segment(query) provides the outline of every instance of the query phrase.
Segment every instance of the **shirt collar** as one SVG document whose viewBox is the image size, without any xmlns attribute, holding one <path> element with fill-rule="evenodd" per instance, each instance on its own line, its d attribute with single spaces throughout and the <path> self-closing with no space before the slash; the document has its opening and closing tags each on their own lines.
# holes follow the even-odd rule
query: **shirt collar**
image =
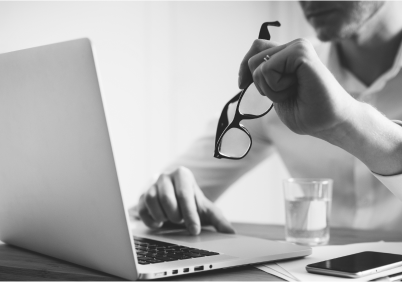
<svg viewBox="0 0 402 282">
<path fill-rule="evenodd" d="M 363 83 L 352 73 L 343 67 L 341 66 L 337 50 L 335 43 L 330 43 L 329 48 L 327 52 L 327 60 L 326 64 L 328 68 L 333 74 L 338 81 L 347 92 L 353 95 L 357 95 L 365 96 L 382 90 L 388 81 L 395 77 L 399 72 L 402 66 L 402 42 L 399 48 L 392 67 L 387 71 L 379 77 L 369 86 L 367 86 Z"/>
</svg>

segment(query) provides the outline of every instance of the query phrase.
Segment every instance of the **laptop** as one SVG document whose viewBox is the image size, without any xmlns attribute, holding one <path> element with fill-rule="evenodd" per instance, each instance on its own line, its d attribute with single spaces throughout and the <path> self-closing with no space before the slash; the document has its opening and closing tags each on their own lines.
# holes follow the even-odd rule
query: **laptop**
<svg viewBox="0 0 402 282">
<path fill-rule="evenodd" d="M 1 54 L 0 61 L 0 240 L 6 243 L 94 269 L 130 280 L 158 278 L 244 265 L 306 256 L 312 253 L 311 248 L 283 242 L 277 242 L 237 235 L 222 234 L 206 229 L 198 236 L 191 236 L 184 230 L 171 229 L 149 230 L 142 223 L 131 229 L 127 210 L 124 206 L 115 165 L 90 39 L 79 39 L 70 41 Z"/>
</svg>

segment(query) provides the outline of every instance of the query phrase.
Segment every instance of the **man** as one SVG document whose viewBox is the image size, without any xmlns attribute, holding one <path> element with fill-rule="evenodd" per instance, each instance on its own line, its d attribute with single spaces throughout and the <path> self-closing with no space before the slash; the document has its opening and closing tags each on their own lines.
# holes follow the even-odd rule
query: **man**
<svg viewBox="0 0 402 282">
<path fill-rule="evenodd" d="M 145 224 L 152 228 L 160 227 L 164 222 L 184 223 L 191 234 L 199 234 L 201 224 L 212 224 L 219 232 L 234 232 L 230 224 L 212 202 L 243 174 L 269 156 L 274 148 L 279 152 L 292 177 L 328 177 L 334 179 L 334 184 L 331 225 L 355 228 L 394 230 L 402 230 L 402 187 L 397 187 L 402 180 L 402 128 L 390 120 L 402 120 L 402 73 L 400 69 L 402 65 L 402 19 L 399 15 L 401 3 L 393 2 L 300 2 L 304 14 L 315 30 L 319 39 L 325 42 L 314 48 L 305 40 L 296 40 L 282 46 L 270 41 L 256 40 L 240 65 L 239 86 L 243 88 L 253 81 L 261 94 L 269 97 L 274 103 L 276 113 L 270 113 L 258 120 L 244 121 L 253 138 L 253 148 L 242 161 L 218 160 L 212 158 L 215 128 L 211 129 L 211 133 L 195 143 L 193 147 L 172 166 L 177 168 L 170 173 L 162 174 L 154 185 L 142 195 L 136 210 Z M 268 61 L 263 60 L 266 55 L 271 56 Z"/>
</svg>

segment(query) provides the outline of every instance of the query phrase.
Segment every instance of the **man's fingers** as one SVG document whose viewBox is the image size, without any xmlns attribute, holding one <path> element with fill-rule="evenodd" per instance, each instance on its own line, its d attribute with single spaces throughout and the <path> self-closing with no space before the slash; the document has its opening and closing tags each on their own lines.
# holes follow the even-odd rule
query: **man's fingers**
<svg viewBox="0 0 402 282">
<path fill-rule="evenodd" d="M 211 207 L 208 209 L 207 216 L 209 219 L 211 224 L 215 227 L 218 232 L 225 233 L 233 234 L 236 232 L 235 231 L 229 221 L 224 217 L 222 213 L 217 207 L 212 205 L 212 203 L 211 202 Z"/>
<path fill-rule="evenodd" d="M 194 191 L 195 180 L 191 172 L 187 169 L 183 167 L 179 167 L 173 175 L 173 179 L 176 193 L 176 197 L 183 217 L 188 231 L 193 235 L 196 235 L 200 233 L 201 227 L 200 219 L 198 214 Z"/>
<path fill-rule="evenodd" d="M 199 234 L 201 230 L 201 217 L 204 224 L 212 224 L 219 232 L 230 233 L 235 233 L 229 222 L 225 219 L 219 209 L 214 207 L 213 203 L 208 200 L 197 185 L 196 181 L 191 171 L 181 166 L 169 175 L 161 175 L 156 183 L 141 197 L 139 205 L 139 214 L 144 223 L 151 228 L 157 228 L 162 226 L 163 222 L 168 221 L 175 223 L 179 223 L 184 222 L 188 231 L 193 235 Z"/>
<path fill-rule="evenodd" d="M 196 196 L 196 201 L 199 212 L 203 220 L 203 224 L 210 224 L 215 227 L 218 232 L 231 234 L 235 233 L 235 231 L 228 220 L 225 218 L 219 208 L 218 208 L 208 199 L 203 195 L 200 189 L 195 190 Z"/>
<path fill-rule="evenodd" d="M 253 81 L 252 78 L 252 73 L 250 70 L 248 63 L 249 59 L 255 55 L 263 51 L 264 50 L 269 49 L 275 46 L 278 46 L 279 44 L 273 41 L 264 40 L 260 39 L 256 39 L 253 43 L 250 49 L 242 60 L 239 71 L 239 77 L 238 84 L 240 89 L 244 89 L 247 85 Z"/>
<path fill-rule="evenodd" d="M 163 211 L 159 201 L 157 187 L 153 184 L 151 187 L 145 195 L 145 204 L 147 208 L 149 213 L 156 222 L 163 222 L 167 220 L 167 218 Z"/>
<path fill-rule="evenodd" d="M 179 207 L 176 198 L 175 190 L 172 183 L 171 179 L 168 175 L 162 174 L 158 179 L 156 184 L 158 193 L 159 201 L 165 214 L 171 222 L 176 223 L 176 224 L 181 223 L 182 219 L 182 215 L 180 213 Z"/>
<path fill-rule="evenodd" d="M 292 41 L 286 44 L 272 46 L 271 48 L 262 50 L 258 53 L 256 53 L 252 56 L 251 56 L 247 62 L 247 66 L 249 69 L 251 74 L 252 73 L 253 73 L 258 66 L 265 62 L 263 58 L 267 56 L 272 57 L 279 52 L 291 45 L 295 43 Z"/>
<path fill-rule="evenodd" d="M 155 221 L 149 213 L 148 209 L 147 208 L 143 199 L 140 199 L 139 207 L 138 209 L 138 213 L 141 219 L 144 223 L 146 225 L 150 228 L 154 228 L 153 229 L 161 227 L 163 223 Z M 143 196 L 140 197 L 144 197 L 144 194 Z"/>
<path fill-rule="evenodd" d="M 254 82 L 257 88 L 261 94 L 266 96 L 275 103 L 281 103 L 289 99 L 292 95 L 294 91 L 294 86 L 297 80 L 295 76 L 291 75 L 283 75 L 277 79 L 279 81 L 273 81 L 273 78 L 269 74 L 274 73 L 277 75 L 277 73 L 271 71 L 261 70 L 264 66 L 260 66 L 254 71 L 253 76 Z M 280 81 L 280 85 L 278 85 Z"/>
<path fill-rule="evenodd" d="M 295 87 L 297 83 L 295 61 L 292 56 L 294 52 L 292 49 L 296 41 L 294 41 L 286 45 L 279 46 L 263 52 L 250 59 L 249 63 L 250 65 L 250 69 L 253 70 L 253 79 L 261 94 L 265 95 L 276 103 L 281 103 L 289 99 L 295 92 Z M 270 50 L 270 58 L 265 62 L 262 58 L 262 63 L 260 64 L 254 69 L 257 64 L 259 59 L 264 57 L 263 55 L 267 53 Z"/>
</svg>

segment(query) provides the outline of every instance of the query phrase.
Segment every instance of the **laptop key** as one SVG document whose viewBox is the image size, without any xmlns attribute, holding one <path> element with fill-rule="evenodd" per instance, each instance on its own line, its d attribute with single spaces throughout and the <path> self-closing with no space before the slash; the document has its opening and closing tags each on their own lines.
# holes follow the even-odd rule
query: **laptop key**
<svg viewBox="0 0 402 282">
<path fill-rule="evenodd" d="M 145 257 L 141 258 L 141 260 L 149 262 L 153 262 L 154 260 L 154 258 L 152 257 Z"/>
<path fill-rule="evenodd" d="M 135 245 L 141 245 L 146 244 L 140 241 L 134 241 Z"/>
<path fill-rule="evenodd" d="M 154 258 L 156 259 L 151 260 L 153 261 L 149 261 L 147 262 L 154 263 L 160 263 L 164 261 L 162 260 L 161 260 Z"/>
<path fill-rule="evenodd" d="M 206 256 L 219 255 L 219 253 L 213 252 L 202 252 L 201 254 L 205 255 Z"/>
<path fill-rule="evenodd" d="M 167 256 L 174 258 L 181 259 L 179 260 L 186 259 L 190 259 L 191 257 L 179 254 L 167 254 Z"/>
<path fill-rule="evenodd" d="M 157 256 L 154 258 L 164 261 L 174 261 L 178 260 L 177 258 L 173 258 L 166 256 Z"/>
<path fill-rule="evenodd" d="M 149 263 L 149 262 L 142 260 L 138 260 L 138 263 L 142 265 L 150 264 Z"/>
<path fill-rule="evenodd" d="M 198 254 L 194 253 L 183 253 L 183 255 L 191 257 L 204 257 L 205 255 Z"/>
<path fill-rule="evenodd" d="M 192 252 L 196 252 L 201 251 L 207 252 L 209 251 L 203 250 L 202 250 L 194 248 L 190 248 L 188 249 Z"/>
<path fill-rule="evenodd" d="M 137 261 L 142 261 L 147 263 L 150 264 L 162 262 L 163 261 L 158 259 L 147 257 L 145 257 L 140 259 Z"/>
</svg>

